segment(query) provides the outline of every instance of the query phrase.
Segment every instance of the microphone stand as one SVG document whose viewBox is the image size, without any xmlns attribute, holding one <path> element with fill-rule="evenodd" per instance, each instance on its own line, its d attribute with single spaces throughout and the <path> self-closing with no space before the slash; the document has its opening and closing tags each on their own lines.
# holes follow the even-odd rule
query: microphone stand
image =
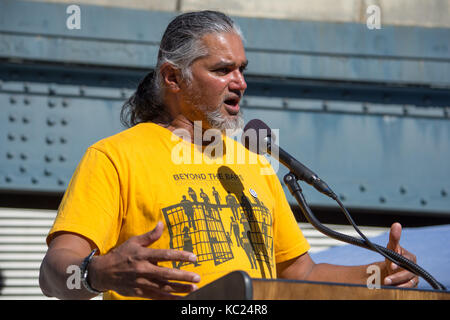
<svg viewBox="0 0 450 320">
<path fill-rule="evenodd" d="M 314 226 L 320 232 L 332 238 L 377 252 L 381 254 L 388 259 L 403 268 L 425 279 L 434 289 L 447 291 L 445 287 L 435 279 L 425 270 L 407 258 L 391 250 L 370 242 L 359 230 L 352 220 L 348 213 L 340 202 L 337 197 L 331 197 L 337 201 L 346 214 L 347 217 L 363 239 L 360 239 L 337 232 L 321 224 L 321 223 L 314 215 L 312 211 L 309 207 L 303 195 L 302 190 L 297 181 L 298 180 L 295 174 L 290 172 L 284 176 L 284 181 L 288 187 L 289 191 L 298 203 L 302 212 L 310 224 Z"/>
</svg>

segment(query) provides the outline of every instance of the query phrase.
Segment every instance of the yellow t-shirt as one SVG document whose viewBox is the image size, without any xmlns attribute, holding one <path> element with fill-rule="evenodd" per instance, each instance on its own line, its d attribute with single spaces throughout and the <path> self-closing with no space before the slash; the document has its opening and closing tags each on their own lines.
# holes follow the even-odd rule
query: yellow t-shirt
<svg viewBox="0 0 450 320">
<path fill-rule="evenodd" d="M 235 270 L 245 270 L 252 278 L 276 278 L 276 264 L 296 257 L 308 251 L 310 246 L 299 229 L 275 172 L 265 158 L 250 152 L 239 143 L 228 137 L 223 137 L 222 148 L 213 151 L 200 148 L 176 136 L 167 129 L 152 123 L 142 123 L 113 136 L 102 140 L 89 147 L 76 170 L 60 205 L 56 219 L 47 239 L 48 244 L 57 231 L 74 232 L 90 239 L 97 245 L 101 254 L 105 254 L 131 237 L 143 234 L 154 229 L 159 220 L 164 222 L 164 235 L 149 248 L 186 250 L 197 254 L 197 263 L 164 262 L 158 265 L 196 272 L 201 275 L 201 287 Z M 103 294 L 105 299 L 121 299 L 125 298 L 112 291 Z"/>
</svg>

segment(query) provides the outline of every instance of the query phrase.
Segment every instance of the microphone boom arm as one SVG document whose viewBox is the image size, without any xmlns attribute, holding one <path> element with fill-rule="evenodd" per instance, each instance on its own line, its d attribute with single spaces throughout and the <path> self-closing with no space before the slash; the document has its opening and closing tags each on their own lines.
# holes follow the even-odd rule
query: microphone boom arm
<svg viewBox="0 0 450 320">
<path fill-rule="evenodd" d="M 335 231 L 325 226 L 316 218 L 306 202 L 299 184 L 298 184 L 296 175 L 290 172 L 284 176 L 284 180 L 290 192 L 298 203 L 302 212 L 309 223 L 322 233 L 332 238 L 377 252 L 381 254 L 401 267 L 423 278 L 436 290 L 446 290 L 445 286 L 444 286 L 435 279 L 426 271 L 415 263 L 403 256 L 393 251 L 386 248 L 370 242 L 367 238 L 363 239 L 358 239 Z"/>
</svg>

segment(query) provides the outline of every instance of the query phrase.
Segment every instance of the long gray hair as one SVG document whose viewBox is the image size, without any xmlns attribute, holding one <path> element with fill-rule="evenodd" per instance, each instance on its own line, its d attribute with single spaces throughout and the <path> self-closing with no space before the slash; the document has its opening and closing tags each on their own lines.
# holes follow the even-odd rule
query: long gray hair
<svg viewBox="0 0 450 320">
<path fill-rule="evenodd" d="M 155 71 L 148 73 L 139 84 L 136 91 L 124 104 L 121 111 L 121 121 L 123 125 L 130 127 L 142 122 L 154 121 L 167 122 L 169 118 L 162 101 L 164 89 L 160 71 L 161 66 L 165 63 L 169 63 L 181 71 L 183 79 L 189 82 L 192 76 L 190 67 L 195 60 L 208 54 L 207 49 L 200 40 L 205 35 L 211 33 L 227 33 L 232 32 L 238 35 L 243 39 L 242 33 L 240 29 L 231 18 L 220 12 L 206 10 L 208 11 L 191 12 L 182 14 L 174 18 L 167 27 L 161 41 Z"/>
</svg>

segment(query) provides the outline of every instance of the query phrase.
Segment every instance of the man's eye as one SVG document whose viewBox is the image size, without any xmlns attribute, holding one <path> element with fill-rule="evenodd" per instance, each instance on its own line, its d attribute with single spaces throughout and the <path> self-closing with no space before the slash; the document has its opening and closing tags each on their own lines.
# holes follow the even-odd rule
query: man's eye
<svg viewBox="0 0 450 320">
<path fill-rule="evenodd" d="M 227 68 L 218 68 L 220 69 L 216 69 L 215 72 L 221 74 L 225 74 L 229 73 L 229 69 Z"/>
</svg>

